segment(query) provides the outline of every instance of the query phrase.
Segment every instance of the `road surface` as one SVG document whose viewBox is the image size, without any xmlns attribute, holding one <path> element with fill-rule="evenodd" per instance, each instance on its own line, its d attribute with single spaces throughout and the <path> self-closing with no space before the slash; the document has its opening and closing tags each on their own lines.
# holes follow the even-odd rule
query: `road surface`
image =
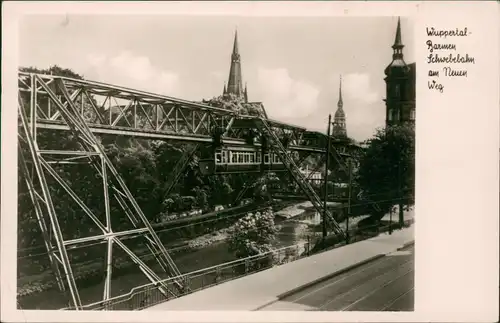
<svg viewBox="0 0 500 323">
<path fill-rule="evenodd" d="M 324 311 L 414 311 L 414 247 L 412 246 L 387 255 L 382 258 L 369 263 L 340 275 L 301 290 L 261 309 L 275 311 L 283 310 Z"/>
</svg>

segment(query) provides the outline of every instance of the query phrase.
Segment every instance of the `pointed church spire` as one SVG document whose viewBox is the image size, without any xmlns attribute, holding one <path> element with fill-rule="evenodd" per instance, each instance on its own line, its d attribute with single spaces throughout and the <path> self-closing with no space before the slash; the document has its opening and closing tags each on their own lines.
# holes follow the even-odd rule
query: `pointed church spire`
<svg viewBox="0 0 500 323">
<path fill-rule="evenodd" d="M 397 47 L 401 47 L 405 45 L 402 44 L 401 34 L 401 30 L 400 17 L 398 17 L 398 21 L 396 33 L 395 40 L 393 47 L 393 48 Z"/>
<path fill-rule="evenodd" d="M 232 94 L 238 97 L 242 97 L 244 94 L 244 90 L 242 85 L 242 81 L 241 64 L 239 51 L 238 46 L 238 42 L 237 31 L 236 29 L 234 38 L 233 51 L 231 57 L 231 62 L 229 75 L 227 89 L 227 94 Z"/>
<path fill-rule="evenodd" d="M 401 31 L 401 26 L 400 19 L 398 16 L 398 21 L 395 39 L 395 41 L 392 47 L 393 49 L 393 60 L 402 59 L 403 59 L 403 54 L 402 49 L 403 51 L 404 46 L 402 42 Z"/>
<path fill-rule="evenodd" d="M 342 77 L 340 74 L 339 93 L 339 97 L 337 106 L 338 108 L 334 116 L 333 130 L 332 133 L 334 137 L 344 137 L 347 135 L 346 130 L 346 118 L 345 113 L 343 109 L 342 90 Z"/>
<path fill-rule="evenodd" d="M 338 107 L 338 108 L 342 109 L 343 105 L 342 94 L 342 75 L 340 75 L 339 93 Z"/>
<path fill-rule="evenodd" d="M 232 55 L 236 55 L 240 54 L 238 52 L 238 41 L 237 30 L 235 30 L 235 34 L 234 38 L 233 49 Z"/>
</svg>

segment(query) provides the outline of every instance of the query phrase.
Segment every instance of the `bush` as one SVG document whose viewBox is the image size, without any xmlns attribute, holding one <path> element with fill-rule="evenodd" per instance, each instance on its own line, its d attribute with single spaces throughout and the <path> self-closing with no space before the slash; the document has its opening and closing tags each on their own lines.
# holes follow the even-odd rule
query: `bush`
<svg viewBox="0 0 500 323">
<path fill-rule="evenodd" d="M 262 213 L 258 212 L 254 213 L 249 213 L 244 217 L 238 220 L 229 230 L 230 235 L 229 244 L 229 250 L 235 254 L 237 258 L 244 258 L 266 252 L 272 250 L 271 242 L 275 240 L 277 231 L 274 221 L 274 215 L 271 209 L 269 209 Z"/>
</svg>

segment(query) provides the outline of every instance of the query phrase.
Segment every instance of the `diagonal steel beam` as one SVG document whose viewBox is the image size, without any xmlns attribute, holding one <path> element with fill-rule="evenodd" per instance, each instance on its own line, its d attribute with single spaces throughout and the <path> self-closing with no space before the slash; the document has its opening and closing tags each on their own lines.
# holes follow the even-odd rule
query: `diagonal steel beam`
<svg viewBox="0 0 500 323">
<path fill-rule="evenodd" d="M 168 260 L 169 264 L 175 273 L 180 273 L 173 261 L 168 254 L 167 250 L 165 248 L 149 222 L 137 203 L 123 180 L 113 165 L 111 161 L 107 156 L 101 144 L 94 139 L 94 149 L 101 154 L 101 156 L 104 160 L 108 168 L 118 185 L 127 197 L 135 212 L 139 217 L 144 225 L 147 227 L 152 238 L 162 253 L 164 257 Z M 69 104 L 68 109 L 73 112 L 73 114 L 80 127 L 86 132 L 88 136 L 93 136 L 85 121 L 78 114 L 73 102 L 71 102 L 68 92 L 61 79 L 55 79 L 56 84 L 59 88 L 61 92 L 68 102 Z M 68 110 L 67 114 L 71 113 Z"/>
<path fill-rule="evenodd" d="M 20 145 L 18 145 L 19 157 L 19 164 L 21 169 L 21 173 L 25 180 L 34 208 L 37 219 L 43 236 L 45 247 L 46 248 L 51 266 L 56 279 L 57 284 L 59 288 L 64 293 L 66 290 L 60 270 L 54 254 L 54 248 L 49 234 L 49 230 L 47 226 L 43 212 L 39 202 L 39 196 L 34 187 L 33 181 L 29 173 L 24 154 Z"/>
<path fill-rule="evenodd" d="M 19 106 L 18 110 L 28 144 L 33 164 L 37 174 L 38 179 L 42 188 L 43 195 L 46 205 L 52 228 L 58 249 L 61 256 L 61 260 L 70 292 L 71 297 L 76 310 L 80 309 L 82 305 L 73 273 L 65 246 L 63 244 L 63 238 L 60 226 L 52 200 L 47 182 L 42 169 L 37 146 L 31 135 L 30 131 L 28 129 L 27 118 L 23 102 L 20 94 L 18 98 L 19 102 Z"/>
</svg>

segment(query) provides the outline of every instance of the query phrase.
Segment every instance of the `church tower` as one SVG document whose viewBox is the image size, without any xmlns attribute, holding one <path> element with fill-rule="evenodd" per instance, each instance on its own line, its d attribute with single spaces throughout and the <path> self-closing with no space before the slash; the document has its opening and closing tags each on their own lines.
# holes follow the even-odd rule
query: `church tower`
<svg viewBox="0 0 500 323">
<path fill-rule="evenodd" d="M 335 137 L 345 137 L 347 136 L 346 127 L 346 118 L 345 113 L 343 109 L 342 90 L 341 88 L 342 84 L 342 77 L 340 77 L 339 94 L 339 98 L 337 106 L 337 111 L 335 112 L 333 125 L 332 134 Z"/>
<path fill-rule="evenodd" d="M 395 40 L 393 46 L 392 62 L 385 68 L 386 96 L 385 102 L 386 104 L 386 126 L 397 125 L 415 122 L 415 98 L 416 76 L 416 63 L 408 64 L 404 61 L 403 52 L 404 46 L 402 42 L 401 27 L 400 19 L 398 18 Z"/>
<path fill-rule="evenodd" d="M 237 31 L 235 32 L 232 55 L 231 56 L 231 62 L 228 81 L 227 86 L 225 89 L 224 95 L 229 95 L 231 94 L 235 96 L 244 99 L 247 103 L 247 90 L 243 88 L 242 76 L 241 69 L 241 58 L 239 53 Z"/>
</svg>

